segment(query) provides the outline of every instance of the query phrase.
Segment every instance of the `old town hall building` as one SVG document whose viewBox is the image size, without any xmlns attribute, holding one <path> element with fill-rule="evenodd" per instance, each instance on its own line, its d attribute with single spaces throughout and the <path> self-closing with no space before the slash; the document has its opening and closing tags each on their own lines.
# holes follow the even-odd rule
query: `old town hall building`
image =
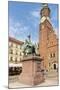
<svg viewBox="0 0 60 90">
<path fill-rule="evenodd" d="M 51 72 L 49 71 L 57 72 L 58 70 L 58 40 L 57 35 L 56 35 L 54 30 L 53 29 L 50 19 L 50 13 L 51 13 L 50 9 L 47 4 L 44 4 L 42 10 L 41 8 L 41 13 L 40 11 L 41 18 L 39 28 L 39 47 L 40 57 L 41 55 L 44 60 L 44 70 L 46 70 L 46 72 Z"/>
</svg>

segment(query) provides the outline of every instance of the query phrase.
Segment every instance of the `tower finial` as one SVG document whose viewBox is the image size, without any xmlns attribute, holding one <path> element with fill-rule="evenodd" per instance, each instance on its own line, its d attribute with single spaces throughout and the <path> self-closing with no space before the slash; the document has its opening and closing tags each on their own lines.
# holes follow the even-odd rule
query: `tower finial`
<svg viewBox="0 0 60 90">
<path fill-rule="evenodd" d="M 44 7 L 48 7 L 48 4 L 46 3 L 42 3 L 43 8 Z"/>
</svg>

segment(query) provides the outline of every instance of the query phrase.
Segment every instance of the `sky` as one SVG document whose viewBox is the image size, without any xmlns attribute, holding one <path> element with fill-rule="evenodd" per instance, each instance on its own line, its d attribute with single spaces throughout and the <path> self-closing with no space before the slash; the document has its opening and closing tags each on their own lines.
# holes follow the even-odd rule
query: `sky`
<svg viewBox="0 0 60 90">
<path fill-rule="evenodd" d="M 37 43 L 39 39 L 39 25 L 41 17 L 40 16 L 40 11 L 42 8 L 42 4 L 40 3 L 29 3 L 23 2 L 9 1 L 8 4 L 8 12 L 9 26 L 9 36 L 15 38 L 19 40 L 24 41 L 26 40 L 28 35 L 30 34 L 31 36 L 31 40 L 33 43 Z M 58 19 L 58 5 L 56 4 L 48 4 L 48 6 L 50 9 L 51 10 L 50 17 L 52 25 L 57 35 L 58 35 L 58 26 L 59 28 L 58 24 L 59 26 Z"/>
</svg>

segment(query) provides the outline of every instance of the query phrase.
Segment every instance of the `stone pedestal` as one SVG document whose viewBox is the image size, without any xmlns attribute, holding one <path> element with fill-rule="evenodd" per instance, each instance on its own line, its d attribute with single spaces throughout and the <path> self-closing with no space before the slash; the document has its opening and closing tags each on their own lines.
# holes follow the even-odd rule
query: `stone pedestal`
<svg viewBox="0 0 60 90">
<path fill-rule="evenodd" d="M 39 84 L 44 81 L 44 77 L 43 68 L 42 64 L 43 66 L 42 61 L 43 61 L 42 58 L 41 58 L 38 56 L 31 56 L 33 55 L 25 57 L 24 58 L 21 62 L 22 62 L 22 72 L 19 77 L 20 84 L 21 83 L 29 85 L 35 85 Z"/>
</svg>

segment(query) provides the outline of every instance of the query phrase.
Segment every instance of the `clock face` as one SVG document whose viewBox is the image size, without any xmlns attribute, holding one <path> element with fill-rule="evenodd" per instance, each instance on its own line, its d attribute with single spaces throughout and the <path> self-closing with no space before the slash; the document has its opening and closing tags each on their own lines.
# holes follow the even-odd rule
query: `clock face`
<svg viewBox="0 0 60 90">
<path fill-rule="evenodd" d="M 42 23 L 47 19 L 45 18 L 47 17 L 43 16 L 40 21 Z"/>
<path fill-rule="evenodd" d="M 47 17 L 43 16 L 40 21 L 40 23 L 43 23 L 46 19 L 50 22 L 51 22 L 49 17 Z"/>
</svg>

